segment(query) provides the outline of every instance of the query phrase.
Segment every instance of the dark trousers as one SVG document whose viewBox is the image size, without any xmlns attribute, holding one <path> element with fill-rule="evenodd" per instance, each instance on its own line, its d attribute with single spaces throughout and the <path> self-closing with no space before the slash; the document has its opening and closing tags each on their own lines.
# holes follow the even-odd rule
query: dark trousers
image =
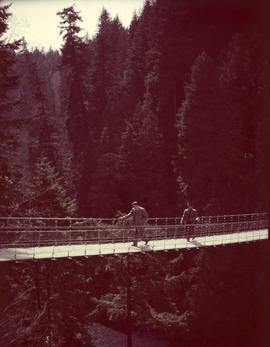
<svg viewBox="0 0 270 347">
<path fill-rule="evenodd" d="M 187 240 L 189 241 L 190 238 L 195 236 L 194 235 L 195 226 L 191 224 L 190 224 L 186 226 L 186 230 Z"/>
<path fill-rule="evenodd" d="M 135 238 L 136 238 L 135 242 L 139 241 L 140 240 L 144 239 L 145 235 L 144 228 L 144 226 L 136 226 L 135 229 Z"/>
</svg>

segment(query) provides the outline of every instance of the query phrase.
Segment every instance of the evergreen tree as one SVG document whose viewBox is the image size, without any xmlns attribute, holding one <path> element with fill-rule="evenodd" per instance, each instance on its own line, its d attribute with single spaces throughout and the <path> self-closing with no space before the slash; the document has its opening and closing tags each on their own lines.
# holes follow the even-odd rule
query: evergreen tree
<svg viewBox="0 0 270 347">
<path fill-rule="evenodd" d="M 126 114 L 125 118 L 130 119 L 136 108 L 138 103 L 143 101 L 142 100 L 145 90 L 144 82 L 146 62 L 146 52 L 152 47 L 149 47 L 149 41 L 152 36 L 154 30 L 151 26 L 151 10 L 152 6 L 150 1 L 146 1 L 142 12 L 140 16 L 134 15 L 129 28 L 128 43 L 128 48 L 126 58 L 125 68 L 123 77 L 124 93 L 124 98 Z"/>
<path fill-rule="evenodd" d="M 63 179 L 57 172 L 52 163 L 48 161 L 48 159 L 44 157 L 40 161 L 36 163 L 36 167 L 31 184 L 28 198 L 24 206 L 28 208 L 28 213 L 39 216 L 50 217 L 70 217 L 74 215 L 76 211 L 76 202 L 68 196 L 66 189 L 64 186 Z"/>
<path fill-rule="evenodd" d="M 92 292 L 91 288 L 89 284 L 93 270 L 92 266 L 86 265 L 83 261 L 60 259 L 52 266 L 51 261 L 46 262 L 45 269 L 43 269 L 43 283 L 45 290 L 43 297 L 47 305 L 48 329 L 50 333 L 49 338 L 52 344 L 59 345 L 67 347 L 71 345 L 76 347 L 87 346 L 92 346 L 89 335 L 87 331 L 87 317 L 91 305 L 90 300 Z"/>
<path fill-rule="evenodd" d="M 6 43 L 7 40 L 3 38 L 8 29 L 8 25 L 7 23 L 10 13 L 8 12 L 10 5 L 0 6 L 0 12 L 1 14 L 0 18 L 1 22 L 0 31 L 0 38 L 1 36 L 0 45 L 1 62 L 0 69 L 1 77 L 0 81 L 1 85 L 0 100 L 1 100 L 0 107 L 0 112 L 1 114 L 8 109 L 14 105 L 14 104 L 10 99 L 9 91 L 15 87 L 17 83 L 17 76 L 12 73 L 13 66 L 15 62 L 15 52 L 19 47 L 21 41 L 16 41 L 12 43 Z"/>
<path fill-rule="evenodd" d="M 64 158 L 68 156 L 68 151 L 61 146 L 64 136 L 63 126 L 61 117 L 56 117 L 56 111 L 59 116 L 59 72 L 57 72 L 59 61 L 59 54 L 51 52 L 47 54 L 36 49 L 30 52 L 27 48 L 26 42 L 23 42 L 23 49 L 16 57 L 16 62 L 14 66 L 14 71 L 19 77 L 17 86 L 14 91 L 18 101 L 16 108 L 6 114 L 9 118 L 14 117 L 20 125 L 19 130 L 13 127 L 13 131 L 18 139 L 18 143 L 10 159 L 10 163 L 17 166 L 20 172 L 21 178 L 19 182 L 20 188 L 23 195 L 27 192 L 34 168 L 35 162 L 40 158 L 46 155 L 57 167 L 61 171 L 63 158 L 62 152 L 65 150 Z"/>
<path fill-rule="evenodd" d="M 87 89 L 90 85 L 87 81 L 88 74 L 89 56 L 89 52 L 86 44 L 80 36 L 81 29 L 77 23 L 83 20 L 73 6 L 62 9 L 64 10 L 57 13 L 62 20 L 60 23 L 60 34 L 63 35 L 64 43 L 62 48 L 61 75 L 61 85 L 62 101 L 61 99 L 62 117 L 66 121 L 64 133 L 68 135 L 70 145 L 68 149 L 70 155 L 64 159 L 70 169 L 69 176 L 73 178 L 71 184 L 74 188 L 74 192 L 76 192 L 80 215 L 84 215 L 85 209 L 85 186 L 88 185 L 88 178 L 85 177 L 86 167 L 91 166 L 88 161 L 88 155 L 90 155 L 95 163 L 93 150 L 94 148 L 92 138 L 94 138 L 94 131 L 91 116 L 88 112 L 89 107 L 88 105 L 89 99 Z"/>
<path fill-rule="evenodd" d="M 64 93 L 64 99 L 62 102 L 63 110 L 66 116 L 68 133 L 73 147 L 74 155 L 75 159 L 78 161 L 85 149 L 89 132 L 88 123 L 86 118 L 85 99 L 84 85 L 85 63 L 83 57 L 85 50 L 85 44 L 80 36 L 79 36 L 81 29 L 77 24 L 78 21 L 82 21 L 82 19 L 72 6 L 62 9 L 64 10 L 57 13 L 62 20 L 60 23 L 60 34 L 63 35 L 64 44 L 61 50 L 62 52 L 62 60 L 61 64 L 62 68 L 62 88 L 65 84 Z"/>
<path fill-rule="evenodd" d="M 30 116 L 29 134 L 32 140 L 29 144 L 29 158 L 28 158 L 30 167 L 33 167 L 36 158 L 47 157 L 49 161 L 55 162 L 55 152 L 52 140 L 52 130 L 50 124 L 48 102 L 45 93 L 45 84 L 43 79 L 39 70 L 39 52 L 28 53 L 26 46 L 24 51 L 25 65 L 28 69 L 27 74 L 27 79 L 26 79 L 30 93 L 30 97 L 28 101 L 32 106 L 32 110 L 29 116 Z"/>
<path fill-rule="evenodd" d="M 235 213 L 251 211 L 262 205 L 257 196 L 258 187 L 265 186 L 258 170 L 258 162 L 256 146 L 258 125 L 265 117 L 265 111 L 263 105 L 265 98 L 265 79 L 263 54 L 258 62 L 256 57 L 259 47 L 254 41 L 245 39 L 245 35 L 238 35 L 233 37 L 226 51 L 220 59 L 216 61 L 208 56 L 205 52 L 199 55 L 192 66 L 191 82 L 186 84 L 186 97 L 178 113 L 179 147 L 178 165 L 180 174 L 178 179 L 182 201 L 185 198 L 194 200 L 196 206 L 202 211 L 207 204 L 215 205 L 215 213 Z"/>
<path fill-rule="evenodd" d="M 71 346 L 91 346 L 90 338 L 87 332 L 87 325 L 86 318 L 91 306 L 90 298 L 92 291 L 89 287 L 90 276 L 93 272 L 94 265 L 88 264 L 82 262 L 63 259 L 59 259 L 54 263 L 45 260 L 32 262 L 30 261 L 18 263 L 12 262 L 9 265 L 5 264 L 0 266 L 2 282 L 0 293 L 6 300 L 1 302 L 0 310 L 1 314 L 0 323 L 0 329 L 1 333 L 0 344 L 7 346 L 23 346 L 27 345 L 32 346 Z"/>
<path fill-rule="evenodd" d="M 79 213 L 84 216 L 91 215 L 95 215 L 99 210 L 102 215 L 108 210 L 106 206 L 110 205 L 109 215 L 116 213 L 111 208 L 118 205 L 117 183 L 119 179 L 117 170 L 113 176 L 112 167 L 121 167 L 116 152 L 120 142 L 121 133 L 124 128 L 125 109 L 122 97 L 122 74 L 126 48 L 126 31 L 120 23 L 118 18 L 112 19 L 107 11 L 103 9 L 100 16 L 99 22 L 98 31 L 95 37 L 88 47 L 90 65 L 87 71 L 88 75 L 88 107 L 89 121 L 91 125 L 91 132 L 83 162 L 82 175 L 79 188 Z M 106 176 L 111 181 L 110 188 L 106 193 L 106 185 L 100 184 Z M 103 174 L 99 169 L 103 166 L 106 161 L 108 165 Z M 116 161 L 115 165 L 111 159 L 114 157 Z M 102 211 L 102 203 L 104 206 L 105 211 Z"/>
<path fill-rule="evenodd" d="M 87 192 L 88 192 L 88 199 L 87 206 L 91 212 L 91 216 L 100 217 L 100 216 L 109 217 L 115 217 L 117 211 L 126 209 L 126 203 L 128 202 L 128 198 L 130 194 L 130 190 L 134 177 L 127 164 L 124 158 L 119 154 L 109 152 L 102 155 L 98 158 L 97 165 L 91 177 L 91 185 Z"/>
<path fill-rule="evenodd" d="M 126 129 L 123 133 L 122 138 L 122 144 L 120 148 L 120 154 L 127 164 L 128 163 L 129 170 L 134 178 L 128 182 L 127 181 L 130 193 L 130 198 L 140 201 L 147 209 L 150 215 L 155 215 L 166 208 L 164 197 L 164 192 L 162 179 L 164 174 L 163 157 L 163 138 L 160 132 L 158 119 L 152 111 L 146 106 L 138 106 L 131 121 L 126 121 Z"/>
<path fill-rule="evenodd" d="M 98 140 L 105 127 L 109 130 L 111 149 L 116 147 L 115 143 L 119 138 L 121 131 L 117 128 L 122 127 L 123 119 L 125 116 L 124 109 L 121 101 L 122 91 L 123 66 L 126 54 L 127 45 L 126 41 L 127 33 L 121 24 L 118 18 L 112 19 L 107 11 L 103 9 L 99 19 L 98 31 L 92 43 L 93 47 L 93 51 L 91 57 L 92 61 L 90 75 L 91 92 L 88 101 L 90 106 L 89 117 L 93 120 L 91 124 L 95 131 L 96 138 Z"/>
<path fill-rule="evenodd" d="M 201 210 L 208 199 L 216 197 L 220 202 L 222 197 L 218 193 L 222 188 L 220 175 L 217 176 L 217 171 L 222 170 L 222 164 L 227 165 L 220 153 L 231 153 L 228 147 L 224 149 L 224 146 L 230 146 L 231 138 L 230 133 L 235 130 L 232 123 L 230 129 L 224 127 L 227 119 L 219 115 L 221 106 L 217 87 L 217 73 L 213 66 L 213 60 L 204 52 L 197 57 L 191 68 L 191 82 L 185 86 L 186 95 L 178 114 L 178 127 L 179 135 L 178 139 L 179 149 L 178 165 L 180 173 L 178 180 L 181 195 L 180 200 L 187 199 L 196 200 L 195 205 Z M 200 195 L 196 194 L 200 188 Z M 211 102 L 207 102 L 211 96 Z"/>
<path fill-rule="evenodd" d="M 266 106 L 267 80 L 266 65 L 267 57 L 264 45 L 264 39 L 260 35 L 258 29 L 252 34 L 235 34 L 229 43 L 227 51 L 221 64 L 220 72 L 221 87 L 223 90 L 225 116 L 228 118 L 230 114 L 238 124 L 238 145 L 235 149 L 238 153 L 238 161 L 234 164 L 235 188 L 244 201 L 238 201 L 234 209 L 241 211 L 265 210 L 267 207 L 267 195 L 261 194 L 262 190 L 267 191 L 266 168 L 268 148 L 266 143 L 267 135 L 259 131 L 261 124 L 266 124 L 267 114 Z M 258 151 L 258 145 L 261 144 L 259 153 Z"/>
<path fill-rule="evenodd" d="M 16 143 L 14 138 L 10 132 L 10 128 L 14 126 L 13 120 L 7 117 L 7 113 L 15 104 L 13 96 L 11 95 L 11 91 L 15 88 L 17 81 L 17 77 L 13 72 L 13 68 L 15 61 L 15 52 L 19 47 L 21 41 L 16 41 L 12 43 L 7 43 L 3 37 L 9 28 L 7 22 L 10 15 L 8 12 L 10 5 L 4 6 L 1 5 L 2 1 L 0 3 L 0 189 L 1 193 L 0 202 L 0 214 L 7 215 L 10 211 L 11 206 L 15 201 L 15 178 L 16 170 L 10 166 L 9 161 L 10 155 L 10 151 Z"/>
<path fill-rule="evenodd" d="M 40 294 L 37 286 L 36 269 L 37 263 L 23 262 L 17 265 L 14 261 L 9 264 L 5 263 L 1 264 L 0 268 L 2 281 L 0 290 L 2 298 L 4 294 L 7 300 L 1 302 L 5 304 L 1 308 L 0 331 L 1 331 L 0 344 L 4 346 L 23 346 L 27 345 L 36 346 L 47 346 L 46 339 L 49 333 L 46 316 L 46 305 L 40 304 L 39 299 Z M 7 297 L 4 292 L 5 288 L 9 294 Z"/>
</svg>

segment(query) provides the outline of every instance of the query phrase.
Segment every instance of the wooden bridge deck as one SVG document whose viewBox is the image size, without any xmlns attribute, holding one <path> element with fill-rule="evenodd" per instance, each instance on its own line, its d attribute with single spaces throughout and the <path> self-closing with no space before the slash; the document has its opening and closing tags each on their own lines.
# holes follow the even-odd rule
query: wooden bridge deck
<svg viewBox="0 0 270 347">
<path fill-rule="evenodd" d="M 231 244 L 238 243 L 250 242 L 268 239 L 268 229 L 264 229 L 260 230 L 253 230 L 226 234 L 202 236 L 189 241 L 185 238 L 180 238 L 152 240 L 146 246 L 144 241 L 138 241 L 138 247 L 132 246 L 132 242 L 93 243 L 70 244 L 62 245 L 43 246 L 35 247 L 24 247 L 0 248 L 0 261 L 12 261 L 42 259 L 54 259 L 61 258 L 84 257 L 103 255 L 118 255 L 122 254 L 155 251 L 165 251 L 177 249 L 192 249 L 196 248 Z"/>
</svg>

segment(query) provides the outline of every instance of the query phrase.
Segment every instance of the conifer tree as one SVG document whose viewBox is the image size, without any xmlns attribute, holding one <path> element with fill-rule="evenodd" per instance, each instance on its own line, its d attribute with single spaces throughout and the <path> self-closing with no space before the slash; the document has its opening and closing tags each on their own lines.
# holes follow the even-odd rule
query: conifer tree
<svg viewBox="0 0 270 347">
<path fill-rule="evenodd" d="M 12 167 L 10 167 L 9 160 L 10 150 L 12 149 L 16 142 L 14 138 L 9 131 L 11 126 L 14 126 L 12 119 L 8 118 L 6 114 L 15 104 L 10 93 L 10 91 L 17 85 L 17 76 L 14 75 L 13 68 L 15 61 L 15 52 L 19 47 L 21 41 L 16 41 L 12 43 L 7 43 L 3 37 L 9 28 L 7 22 L 10 15 L 8 11 L 10 5 L 2 6 L 0 0 L 0 189 L 1 193 L 0 202 L 0 214 L 8 214 L 11 206 L 14 202 L 15 196 L 15 182 L 14 178 L 16 173 Z"/>
<path fill-rule="evenodd" d="M 1 290 L 1 298 L 4 294 L 3 289 L 5 289 L 10 295 L 5 297 L 5 301 L 0 300 L 5 304 L 1 307 L 0 330 L 1 334 L 0 341 L 0 345 L 11 346 L 24 346 L 22 345 L 42 346 L 46 346 L 46 338 L 49 332 L 46 316 L 46 304 L 42 301 L 42 305 L 38 304 L 38 297 L 41 293 L 37 293 L 37 289 L 35 279 L 35 268 L 36 264 L 29 262 L 23 262 L 18 265 L 14 262 L 10 262 L 8 267 L 6 263 L 0 267 L 2 281 Z"/>
<path fill-rule="evenodd" d="M 40 216 L 49 217 L 72 217 L 76 212 L 76 202 L 68 196 L 67 191 L 64 186 L 63 179 L 57 172 L 52 163 L 48 161 L 46 157 L 40 159 L 40 161 L 36 163 L 36 167 L 30 189 L 28 200 L 26 206 L 28 209 L 29 213 Z"/>
<path fill-rule="evenodd" d="M 42 76 L 39 65 L 39 52 L 35 51 L 32 53 L 28 52 L 27 47 L 25 47 L 24 52 L 25 65 L 27 69 L 26 79 L 30 93 L 28 101 L 32 106 L 30 113 L 29 137 L 31 137 L 31 141 L 29 144 L 29 158 L 28 158 L 30 167 L 33 167 L 36 158 L 41 158 L 45 156 L 51 161 L 55 163 L 55 152 L 52 140 L 52 128 L 50 124 L 49 113 L 48 98 L 46 94 L 45 83 L 45 76 Z"/>
<path fill-rule="evenodd" d="M 69 136 L 73 147 L 74 156 L 78 161 L 85 149 L 89 129 L 86 117 L 85 101 L 84 82 L 83 84 L 86 67 L 83 57 L 85 52 L 85 44 L 80 36 L 79 36 L 81 29 L 76 22 L 83 21 L 78 12 L 76 12 L 73 6 L 62 9 L 64 10 L 57 13 L 62 20 L 60 23 L 60 34 L 63 35 L 64 43 L 62 49 L 62 60 L 61 64 L 62 70 L 62 86 L 64 89 L 64 99 L 62 102 L 63 111 L 66 117 Z"/>
<path fill-rule="evenodd" d="M 105 129 L 105 126 L 108 131 L 108 136 L 112 137 L 111 141 L 111 152 L 113 147 L 113 142 L 118 139 L 121 132 L 117 129 L 122 128 L 123 120 L 125 113 L 122 100 L 122 83 L 124 63 L 126 54 L 127 44 L 127 33 L 120 22 L 118 18 L 112 19 L 106 9 L 103 9 L 99 18 L 98 31 L 93 41 L 93 44 L 95 48 L 93 56 L 94 64 L 91 79 L 93 92 L 89 101 L 95 114 L 90 114 L 90 117 L 94 116 L 95 122 L 93 126 L 96 130 L 97 139 Z"/>
<path fill-rule="evenodd" d="M 119 177 L 119 169 L 113 174 L 113 167 L 121 169 L 122 165 L 118 160 L 117 149 L 120 143 L 121 134 L 124 128 L 124 118 L 126 117 L 125 106 L 123 99 L 122 87 L 123 67 L 126 51 L 126 39 L 127 33 L 116 16 L 113 20 L 104 8 L 100 15 L 97 34 L 88 46 L 89 61 L 90 63 L 87 70 L 88 78 L 88 95 L 87 100 L 89 125 L 91 125 L 91 135 L 88 142 L 83 162 L 82 175 L 78 189 L 79 213 L 84 216 L 96 214 L 99 210 L 102 215 L 107 212 L 110 215 L 115 214 L 118 203 L 118 196 L 117 189 L 119 189 L 118 183 Z M 110 183 L 106 192 L 106 186 L 102 183 L 107 176 Z M 101 167 L 105 168 L 103 173 L 101 169 Z M 114 164 L 112 158 L 116 158 Z M 102 211 L 102 203 L 104 207 L 104 211 Z"/>
<path fill-rule="evenodd" d="M 177 161 L 180 174 L 178 180 L 182 200 L 185 198 L 193 200 L 196 206 L 203 211 L 204 208 L 208 203 L 215 206 L 215 213 L 231 213 L 251 211 L 262 204 L 258 198 L 258 191 L 267 186 L 260 175 L 258 166 L 260 166 L 257 155 L 256 144 L 258 140 L 257 133 L 260 122 L 265 118 L 264 102 L 265 98 L 266 77 L 264 70 L 265 57 L 263 51 L 260 52 L 262 58 L 258 60 L 257 55 L 262 46 L 253 40 L 247 41 L 244 34 L 236 34 L 230 42 L 225 51 L 219 59 L 215 60 L 204 52 L 198 56 L 191 68 L 191 82 L 186 84 L 185 88 L 186 96 L 178 113 L 177 118 L 179 155 Z"/>
<path fill-rule="evenodd" d="M 163 138 L 160 132 L 159 123 L 156 116 L 147 105 L 142 106 L 138 105 L 133 117 L 131 120 L 126 122 L 126 129 L 122 135 L 122 143 L 119 152 L 128 165 L 130 173 L 132 173 L 133 179 L 127 182 L 129 186 L 130 196 L 144 204 L 150 214 L 156 215 L 166 208 L 163 194 L 165 190 L 161 189 L 162 185 L 162 179 L 164 174 L 163 157 Z"/>
</svg>

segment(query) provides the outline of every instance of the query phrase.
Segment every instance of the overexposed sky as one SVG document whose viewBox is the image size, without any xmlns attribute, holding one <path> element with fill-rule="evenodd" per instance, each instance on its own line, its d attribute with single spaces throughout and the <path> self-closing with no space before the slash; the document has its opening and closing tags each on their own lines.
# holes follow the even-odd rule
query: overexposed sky
<svg viewBox="0 0 270 347">
<path fill-rule="evenodd" d="M 29 49 L 36 47 L 40 49 L 44 48 L 46 51 L 50 48 L 55 49 L 59 49 L 62 43 L 62 37 L 59 36 L 59 30 L 58 26 L 60 22 L 60 17 L 56 15 L 56 11 L 61 11 L 65 8 L 74 4 L 76 11 L 80 11 L 80 15 L 84 21 L 79 23 L 82 30 L 82 35 L 88 34 L 90 38 L 96 33 L 97 29 L 98 19 L 101 13 L 103 6 L 109 13 L 113 19 L 117 14 L 124 27 L 129 27 L 130 22 L 135 12 L 139 13 L 143 6 L 145 0 L 5 0 L 1 5 L 11 4 L 9 11 L 12 15 L 9 22 L 8 40 L 11 41 L 18 39 L 24 36 Z"/>
</svg>

